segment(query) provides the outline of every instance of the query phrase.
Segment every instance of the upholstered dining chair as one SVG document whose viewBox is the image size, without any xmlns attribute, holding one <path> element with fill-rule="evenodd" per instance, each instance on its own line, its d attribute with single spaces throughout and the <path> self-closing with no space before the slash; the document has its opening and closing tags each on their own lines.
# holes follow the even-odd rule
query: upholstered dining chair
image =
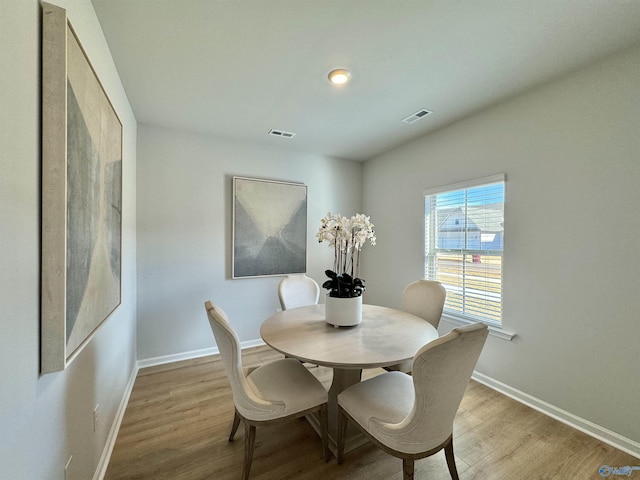
<svg viewBox="0 0 640 480">
<path fill-rule="evenodd" d="M 298 307 L 317 304 L 319 300 L 320 289 L 318 284 L 311 278 L 303 274 L 298 274 L 294 275 L 288 275 L 281 280 L 278 286 L 278 296 L 282 310 L 285 310 Z"/>
<path fill-rule="evenodd" d="M 442 286 L 440 282 L 423 279 L 419 279 L 407 285 L 403 291 L 402 298 L 403 310 L 407 312 L 422 318 L 430 323 L 437 329 L 439 325 L 443 310 L 446 297 L 446 289 Z M 401 371 L 405 373 L 410 373 L 412 368 L 412 359 L 405 362 L 384 368 L 389 371 Z"/>
<path fill-rule="evenodd" d="M 263 365 L 252 370 L 243 370 L 239 340 L 224 311 L 207 300 L 205 306 L 225 371 L 231 385 L 235 412 L 229 440 L 232 442 L 241 420 L 245 424 L 244 459 L 242 478 L 245 480 L 249 478 L 255 444 L 256 427 L 294 419 L 315 412 L 319 412 L 321 421 L 321 432 L 325 463 L 329 458 L 327 427 L 327 392 L 320 382 L 296 359 L 281 359 Z"/>
<path fill-rule="evenodd" d="M 468 326 L 455 328 L 449 333 L 423 346 L 414 357 L 412 376 L 399 372 L 388 372 L 356 384 L 346 389 L 338 395 L 339 415 L 338 438 L 338 464 L 343 463 L 345 434 L 347 421 L 351 421 L 377 445 L 386 452 L 403 460 L 403 480 L 413 479 L 414 461 L 434 454 L 444 448 L 449 472 L 453 480 L 459 480 L 453 452 L 453 421 L 488 334 L 487 325 L 480 322 Z"/>
<path fill-rule="evenodd" d="M 278 295 L 281 307 L 283 311 L 288 309 L 317 304 L 319 300 L 320 289 L 318 284 L 311 278 L 303 274 L 292 274 L 285 277 L 278 283 Z M 318 366 L 312 364 L 309 366 Z"/>
</svg>

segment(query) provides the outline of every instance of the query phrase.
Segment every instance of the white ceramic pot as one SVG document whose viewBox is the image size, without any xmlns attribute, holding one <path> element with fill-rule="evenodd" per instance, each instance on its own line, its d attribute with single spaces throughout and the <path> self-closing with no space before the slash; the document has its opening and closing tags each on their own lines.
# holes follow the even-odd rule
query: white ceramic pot
<svg viewBox="0 0 640 480">
<path fill-rule="evenodd" d="M 325 307 L 325 316 L 326 322 L 336 327 L 347 326 L 355 326 L 362 322 L 362 296 L 345 298 L 331 297 L 327 293 Z"/>
</svg>

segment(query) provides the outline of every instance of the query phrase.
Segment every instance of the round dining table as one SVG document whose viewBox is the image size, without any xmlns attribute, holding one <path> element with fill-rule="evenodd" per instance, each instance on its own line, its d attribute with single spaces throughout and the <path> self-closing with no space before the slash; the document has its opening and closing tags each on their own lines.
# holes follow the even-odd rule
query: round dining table
<svg viewBox="0 0 640 480">
<path fill-rule="evenodd" d="M 392 366 L 413 358 L 420 348 L 438 337 L 438 332 L 430 323 L 419 317 L 396 309 L 366 304 L 362 306 L 362 321 L 357 326 L 336 328 L 326 322 L 324 304 L 320 304 L 281 311 L 267 318 L 261 326 L 260 334 L 266 344 L 285 355 L 313 364 L 329 367 L 333 369 L 333 378 L 329 393 L 329 434 L 331 447 L 335 448 L 338 418 L 337 395 L 346 388 L 360 381 L 363 369 Z M 347 438 L 347 450 L 357 446 Z"/>
</svg>

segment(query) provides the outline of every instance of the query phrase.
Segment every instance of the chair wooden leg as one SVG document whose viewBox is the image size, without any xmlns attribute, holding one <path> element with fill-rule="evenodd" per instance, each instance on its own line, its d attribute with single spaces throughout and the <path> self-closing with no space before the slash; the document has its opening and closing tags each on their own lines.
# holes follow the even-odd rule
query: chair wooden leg
<svg viewBox="0 0 640 480">
<path fill-rule="evenodd" d="M 243 480 L 248 480 L 250 472 L 255 444 L 256 427 L 252 425 L 245 421 L 245 447 L 244 458 L 243 471 L 242 476 Z"/>
<path fill-rule="evenodd" d="M 446 459 L 448 467 L 452 480 L 459 480 L 454 454 L 453 447 L 453 441 L 451 437 L 447 445 L 444 447 Z"/>
<path fill-rule="evenodd" d="M 343 461 L 347 424 L 347 418 L 343 411 L 339 409 L 338 419 L 337 444 L 337 463 L 342 465 Z"/>
<path fill-rule="evenodd" d="M 236 409 L 234 412 L 234 417 L 232 426 L 229 438 L 229 442 L 232 442 L 237 431 L 241 419 Z"/>
<path fill-rule="evenodd" d="M 328 405 L 324 404 L 320 411 L 321 433 L 323 450 L 325 463 L 329 461 L 328 433 Z"/>
<path fill-rule="evenodd" d="M 413 480 L 414 478 L 414 460 L 412 459 L 405 459 L 407 458 L 403 459 L 403 480 Z"/>
</svg>

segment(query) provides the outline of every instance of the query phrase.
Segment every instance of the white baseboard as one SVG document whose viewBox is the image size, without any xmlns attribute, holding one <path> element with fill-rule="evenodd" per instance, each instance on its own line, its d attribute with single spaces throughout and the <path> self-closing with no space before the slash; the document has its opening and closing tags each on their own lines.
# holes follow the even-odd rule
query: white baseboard
<svg viewBox="0 0 640 480">
<path fill-rule="evenodd" d="M 216 346 L 209 348 L 161 356 L 138 360 L 138 368 L 142 369 L 153 366 L 171 363 L 180 361 L 194 359 L 217 354 L 220 352 Z M 240 343 L 241 349 L 243 349 L 266 345 L 261 339 L 257 340 L 253 340 L 242 342 Z"/>
<path fill-rule="evenodd" d="M 106 473 L 113 449 L 118 435 L 119 429 L 127 407 L 129 400 L 138 372 L 138 367 L 136 363 L 133 369 L 123 395 L 122 399 L 118 408 L 105 445 L 92 480 L 103 480 Z"/>
<path fill-rule="evenodd" d="M 631 455 L 640 459 L 640 443 L 630 439 L 611 431 L 537 398 L 509 386 L 492 378 L 478 372 L 474 372 L 472 378 L 478 382 L 542 413 L 580 431 Z"/>
<path fill-rule="evenodd" d="M 171 363 L 218 354 L 219 350 L 215 347 L 179 353 L 138 360 L 138 368 L 141 369 L 149 367 Z"/>
</svg>

